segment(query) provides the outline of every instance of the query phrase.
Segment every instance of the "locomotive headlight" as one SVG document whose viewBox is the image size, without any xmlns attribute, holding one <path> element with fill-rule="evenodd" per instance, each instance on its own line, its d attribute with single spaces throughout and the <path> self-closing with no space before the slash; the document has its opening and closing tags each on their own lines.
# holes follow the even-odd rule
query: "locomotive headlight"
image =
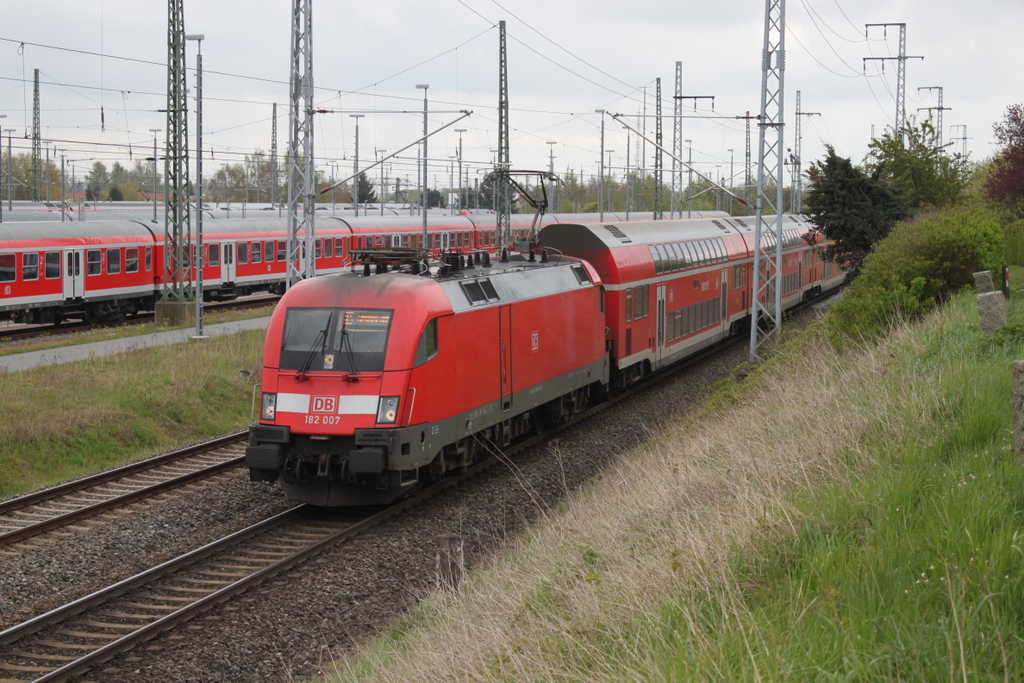
<svg viewBox="0 0 1024 683">
<path fill-rule="evenodd" d="M 262 393 L 261 415 L 261 419 L 268 420 L 274 420 L 276 413 L 276 393 Z"/>
<path fill-rule="evenodd" d="M 377 416 L 377 423 L 382 424 L 394 424 L 398 418 L 399 401 L 399 397 L 395 396 L 385 397 L 385 396 L 380 397 Z"/>
</svg>

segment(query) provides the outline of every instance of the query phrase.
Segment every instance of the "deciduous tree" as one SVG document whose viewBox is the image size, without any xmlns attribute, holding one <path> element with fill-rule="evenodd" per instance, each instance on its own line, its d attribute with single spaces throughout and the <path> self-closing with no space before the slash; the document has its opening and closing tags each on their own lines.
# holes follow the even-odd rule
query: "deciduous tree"
<svg viewBox="0 0 1024 683">
<path fill-rule="evenodd" d="M 1024 218 L 1024 105 L 1016 104 L 1008 106 L 1002 121 L 993 125 L 993 130 L 997 141 L 1002 148 L 992 162 L 985 183 L 985 189 L 990 199 L 1009 209 L 1016 218 Z"/>
</svg>

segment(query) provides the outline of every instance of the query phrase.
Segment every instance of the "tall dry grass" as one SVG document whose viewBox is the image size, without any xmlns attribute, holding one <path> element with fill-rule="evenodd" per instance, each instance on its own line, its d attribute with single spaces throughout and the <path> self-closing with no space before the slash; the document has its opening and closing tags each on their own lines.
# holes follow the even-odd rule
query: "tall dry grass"
<svg viewBox="0 0 1024 683">
<path fill-rule="evenodd" d="M 974 631 L 986 595 L 964 599 L 969 576 L 938 597 L 940 621 L 949 618 L 938 663 L 914 663 L 914 641 L 892 656 L 885 641 L 913 629 L 914 611 L 929 600 L 912 601 L 910 588 L 870 584 L 905 580 L 899 528 L 877 553 L 891 555 L 881 569 L 869 568 L 870 552 L 848 561 L 866 565 L 815 576 L 836 559 L 820 559 L 873 538 L 874 508 L 886 508 L 885 497 L 910 498 L 947 483 L 945 470 L 933 480 L 899 479 L 902 455 L 956 440 L 935 430 L 959 410 L 957 392 L 972 375 L 980 343 L 966 298 L 954 313 L 941 312 L 922 328 L 904 326 L 878 346 L 838 354 L 815 333 L 808 334 L 748 381 L 747 393 L 739 402 L 641 448 L 629 462 L 606 475 L 562 513 L 536 528 L 501 560 L 472 577 L 461 594 L 435 594 L 364 653 L 338 665 L 337 681 L 575 681 L 782 680 L 851 677 L 929 679 L 936 668 L 959 675 L 969 670 L 957 644 L 965 642 L 964 627 Z M 846 517 L 802 504 L 825 491 L 854 512 Z M 877 624 L 888 620 L 897 595 L 909 601 L 893 636 Z M 955 327 L 963 345 L 943 357 Z M 979 438 L 1002 432 L 1000 416 Z M 992 615 L 998 633 L 1012 614 Z M 973 504 L 965 503 L 949 516 L 971 515 Z M 946 509 L 937 501 L 925 516 Z M 920 638 L 933 645 L 931 631 Z"/>
</svg>

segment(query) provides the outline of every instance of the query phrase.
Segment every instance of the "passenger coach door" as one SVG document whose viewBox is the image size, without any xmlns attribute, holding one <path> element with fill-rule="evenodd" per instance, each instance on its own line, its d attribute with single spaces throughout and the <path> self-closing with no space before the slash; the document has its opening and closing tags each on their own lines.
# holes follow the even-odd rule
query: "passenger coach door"
<svg viewBox="0 0 1024 683">
<path fill-rule="evenodd" d="M 223 251 L 221 273 L 221 283 L 233 283 L 235 280 L 235 243 L 223 243 Z"/>
<path fill-rule="evenodd" d="M 83 259 L 83 250 L 67 249 L 64 252 L 63 281 L 63 294 L 65 299 L 72 299 L 84 297 Z"/>
<path fill-rule="evenodd" d="M 666 285 L 657 285 L 657 335 L 655 355 L 657 361 L 656 365 L 660 367 L 662 359 L 665 341 L 666 321 L 666 304 L 665 299 Z"/>
<path fill-rule="evenodd" d="M 503 412 L 510 410 L 512 402 L 512 363 L 511 340 L 511 306 L 500 306 L 499 311 L 500 364 L 500 389 L 502 408 Z"/>
</svg>

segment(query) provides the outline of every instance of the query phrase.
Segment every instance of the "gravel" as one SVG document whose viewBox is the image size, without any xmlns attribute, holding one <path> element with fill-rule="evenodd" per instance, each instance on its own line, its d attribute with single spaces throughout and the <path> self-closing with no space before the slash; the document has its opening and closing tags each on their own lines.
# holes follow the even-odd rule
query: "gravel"
<svg viewBox="0 0 1024 683">
<path fill-rule="evenodd" d="M 747 357 L 747 346 L 741 342 L 706 362 L 647 389 L 632 400 L 607 410 L 514 459 L 513 466 L 495 466 L 465 486 L 456 487 L 291 571 L 150 642 L 144 649 L 123 654 L 77 680 L 128 681 L 300 681 L 317 675 L 320 667 L 358 650 L 434 590 L 435 538 L 451 532 L 463 536 L 467 568 L 484 566 L 508 547 L 508 542 L 636 446 L 662 430 L 666 422 L 681 415 Z M 250 483 L 240 476 L 210 480 L 203 486 L 181 490 L 167 502 L 142 509 L 19 556 L 0 559 L 0 623 L 9 626 L 289 507 L 277 487 Z"/>
</svg>

